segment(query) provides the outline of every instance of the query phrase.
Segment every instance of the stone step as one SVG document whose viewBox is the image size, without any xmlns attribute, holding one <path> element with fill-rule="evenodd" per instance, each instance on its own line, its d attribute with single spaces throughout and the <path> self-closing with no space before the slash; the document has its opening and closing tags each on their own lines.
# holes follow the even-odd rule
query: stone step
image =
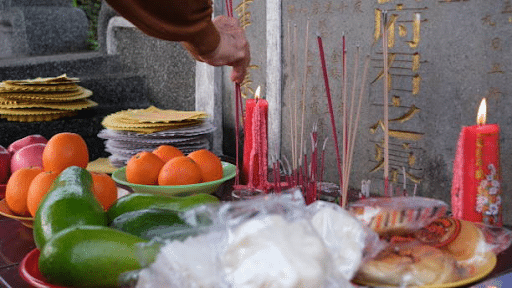
<svg viewBox="0 0 512 288">
<path fill-rule="evenodd" d="M 74 53 L 45 56 L 24 57 L 16 58 L 8 58 L 0 59 L 0 81 L 7 80 L 32 79 L 38 77 L 55 77 L 66 73 L 70 77 L 80 77 L 115 73 L 124 72 L 125 70 L 119 61 L 118 56 L 112 55 L 108 55 L 96 52 L 85 52 L 83 53 Z"/>
<path fill-rule="evenodd" d="M 0 80 L 17 79 L 32 79 L 38 77 L 54 77 L 65 73 L 70 77 L 76 77 L 80 79 L 79 85 L 91 90 L 94 94 L 89 98 L 98 103 L 97 107 L 81 111 L 76 116 L 43 122 L 17 122 L 0 119 L 0 145 L 6 147 L 14 141 L 31 134 L 40 134 L 48 138 L 57 133 L 66 131 L 79 134 L 84 138 L 88 145 L 91 160 L 110 155 L 104 151 L 104 141 L 96 136 L 103 127 L 101 123 L 104 117 L 111 113 L 130 108 L 145 108 L 151 105 L 146 93 L 147 87 L 145 76 L 125 71 L 117 61 L 116 57 L 93 53 L 82 53 L 84 54 L 61 55 L 49 57 L 34 57 L 19 59 L 0 60 Z"/>
<path fill-rule="evenodd" d="M 150 102 L 146 95 L 147 88 L 146 79 L 145 77 L 134 73 L 117 73 L 113 74 L 93 75 L 82 77 L 81 76 L 79 85 L 92 91 L 93 93 L 90 99 L 96 102 L 101 106 L 108 107 L 119 110 L 127 108 L 135 108 L 146 107 L 150 105 Z"/>
</svg>

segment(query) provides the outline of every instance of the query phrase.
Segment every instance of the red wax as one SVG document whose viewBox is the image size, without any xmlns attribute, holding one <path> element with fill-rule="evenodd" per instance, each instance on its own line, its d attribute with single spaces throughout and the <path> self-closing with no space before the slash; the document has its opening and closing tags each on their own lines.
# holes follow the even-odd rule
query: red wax
<svg viewBox="0 0 512 288">
<path fill-rule="evenodd" d="M 499 142 L 499 126 L 496 124 L 487 124 L 464 127 L 462 131 L 463 139 L 463 158 L 462 162 L 463 182 L 461 186 L 462 191 L 461 200 L 462 202 L 460 214 L 462 219 L 475 222 L 481 222 L 492 225 L 501 226 L 502 222 L 500 153 Z"/>
<path fill-rule="evenodd" d="M 245 133 L 244 142 L 243 163 L 242 172 L 242 183 L 251 187 L 262 188 L 266 184 L 267 176 L 267 163 L 268 147 L 267 138 L 268 102 L 264 99 L 248 99 L 246 102 L 246 115 L 244 129 Z"/>
</svg>

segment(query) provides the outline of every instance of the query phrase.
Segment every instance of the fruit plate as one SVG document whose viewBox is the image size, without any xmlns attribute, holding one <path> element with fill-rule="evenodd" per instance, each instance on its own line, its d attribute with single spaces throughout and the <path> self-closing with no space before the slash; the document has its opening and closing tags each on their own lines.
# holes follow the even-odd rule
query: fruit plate
<svg viewBox="0 0 512 288">
<path fill-rule="evenodd" d="M 119 184 L 130 187 L 134 192 L 141 193 L 158 194 L 168 196 L 186 196 L 199 193 L 206 193 L 210 194 L 215 192 L 221 184 L 235 177 L 236 173 L 236 166 L 230 163 L 222 161 L 223 171 L 223 176 L 221 179 L 213 181 L 195 184 L 185 185 L 166 186 L 154 185 L 148 185 L 134 184 L 127 181 L 125 173 L 126 166 L 116 170 L 112 174 L 112 178 Z"/>
<path fill-rule="evenodd" d="M 31 228 L 33 227 L 33 219 L 32 217 L 24 216 L 20 216 L 13 213 L 9 208 L 4 198 L 0 201 L 0 215 L 13 219 L 17 220 L 26 227 Z"/>
<path fill-rule="evenodd" d="M 36 248 L 31 251 L 24 257 L 20 263 L 19 268 L 19 274 L 26 282 L 35 287 L 42 288 L 64 288 L 66 287 L 54 285 L 47 282 L 41 274 L 38 268 L 38 261 L 40 253 L 39 249 Z"/>
</svg>

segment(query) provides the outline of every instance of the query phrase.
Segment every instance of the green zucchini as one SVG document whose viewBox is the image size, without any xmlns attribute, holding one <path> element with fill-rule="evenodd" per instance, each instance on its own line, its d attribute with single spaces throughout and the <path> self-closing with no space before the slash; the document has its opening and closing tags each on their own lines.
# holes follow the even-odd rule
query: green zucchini
<svg viewBox="0 0 512 288">
<path fill-rule="evenodd" d="M 184 197 L 168 197 L 159 195 L 139 193 L 131 193 L 120 198 L 115 201 L 108 210 L 107 213 L 108 222 L 110 223 L 117 217 L 124 213 L 144 209 L 149 209 L 154 208 L 171 210 L 181 212 L 185 211 L 199 205 L 214 203 L 218 203 L 219 199 L 212 195 L 202 193 Z"/>
<path fill-rule="evenodd" d="M 176 226 L 182 227 L 183 229 L 192 228 L 192 226 L 188 225 L 185 221 L 181 219 L 177 212 L 169 210 L 151 208 L 153 209 L 145 209 L 133 211 L 122 214 L 114 219 L 110 225 L 110 227 L 142 238 L 146 238 L 146 232 L 150 230 L 154 231 L 160 229 Z M 150 238 L 146 240 L 152 239 Z"/>
<path fill-rule="evenodd" d="M 54 235 L 41 250 L 38 262 L 38 266 L 41 273 L 48 282 L 56 285 L 70 287 L 120 287 L 119 278 L 122 273 L 142 269 L 138 257 L 137 244 L 147 242 L 143 239 L 133 235 L 107 227 L 86 225 L 84 226 L 75 226 L 65 229 Z M 148 262 L 153 262 L 159 250 L 159 246 L 153 246 L 144 250 Z"/>
</svg>

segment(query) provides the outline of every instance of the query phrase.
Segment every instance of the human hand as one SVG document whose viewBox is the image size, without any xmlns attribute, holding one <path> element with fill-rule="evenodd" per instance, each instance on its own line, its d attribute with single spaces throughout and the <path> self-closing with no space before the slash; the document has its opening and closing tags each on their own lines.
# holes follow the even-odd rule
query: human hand
<svg viewBox="0 0 512 288">
<path fill-rule="evenodd" d="M 207 55 L 199 56 L 200 60 L 213 66 L 220 66 L 225 65 L 232 66 L 231 80 L 237 83 L 241 83 L 245 77 L 250 60 L 250 51 L 249 44 L 246 38 L 244 29 L 239 26 L 239 21 L 235 18 L 224 16 L 218 16 L 213 21 L 214 26 L 216 27 L 220 35 L 220 42 L 215 51 Z"/>
</svg>

